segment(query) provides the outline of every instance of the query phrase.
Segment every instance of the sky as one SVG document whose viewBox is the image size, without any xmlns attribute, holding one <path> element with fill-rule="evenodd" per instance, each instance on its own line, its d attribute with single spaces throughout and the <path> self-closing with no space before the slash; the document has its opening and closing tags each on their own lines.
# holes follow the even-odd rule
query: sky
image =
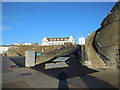
<svg viewBox="0 0 120 90">
<path fill-rule="evenodd" d="M 78 43 L 78 38 L 81 36 L 87 38 L 89 33 L 90 35 L 91 33 L 99 28 L 102 21 L 107 15 L 110 10 L 111 10 L 115 3 L 116 2 L 3 2 L 2 5 L 2 45 L 10 45 L 14 43 L 41 43 L 41 40 L 45 37 L 52 38 L 63 37 L 67 37 L 72 36 L 76 39 L 76 43 Z"/>
</svg>

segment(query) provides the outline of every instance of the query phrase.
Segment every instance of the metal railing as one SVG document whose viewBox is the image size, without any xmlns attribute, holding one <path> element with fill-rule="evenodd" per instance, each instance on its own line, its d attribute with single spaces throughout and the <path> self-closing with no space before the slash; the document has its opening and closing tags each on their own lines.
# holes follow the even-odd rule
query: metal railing
<svg viewBox="0 0 120 90">
<path fill-rule="evenodd" d="M 106 65 L 107 66 L 109 67 L 110 58 L 106 56 L 103 52 L 99 47 L 102 47 L 101 44 L 98 44 L 98 35 L 99 31 L 97 31 L 94 38 L 93 43 L 93 45 L 100 57 Z"/>
</svg>

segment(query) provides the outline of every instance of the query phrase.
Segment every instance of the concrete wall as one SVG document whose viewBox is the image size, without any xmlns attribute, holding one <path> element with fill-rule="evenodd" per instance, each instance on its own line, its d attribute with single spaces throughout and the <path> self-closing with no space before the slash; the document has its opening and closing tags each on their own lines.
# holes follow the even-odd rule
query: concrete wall
<svg viewBox="0 0 120 90">
<path fill-rule="evenodd" d="M 115 68 L 117 67 L 117 63 L 116 58 L 117 60 L 116 53 L 117 55 L 117 50 L 120 44 L 118 43 L 119 39 L 119 33 L 118 33 L 120 26 L 120 19 L 119 14 L 120 16 L 120 10 L 118 11 L 117 11 L 113 13 L 110 15 L 108 15 L 104 21 L 105 23 L 102 22 L 102 26 L 101 27 L 97 32 L 95 37 L 94 42 L 95 47 L 98 47 L 95 49 L 99 52 L 98 53 L 102 54 L 110 60 L 109 64 L 111 68 L 112 67 Z"/>
<path fill-rule="evenodd" d="M 98 41 L 102 47 L 104 47 L 117 46 L 118 44 L 118 22 L 114 22 L 108 25 L 102 29 L 101 30 L 98 35 Z"/>
</svg>

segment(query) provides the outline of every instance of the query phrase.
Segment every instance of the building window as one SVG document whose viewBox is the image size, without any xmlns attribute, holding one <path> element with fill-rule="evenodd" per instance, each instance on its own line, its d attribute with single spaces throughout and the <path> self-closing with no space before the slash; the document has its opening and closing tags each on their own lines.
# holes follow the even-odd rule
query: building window
<svg viewBox="0 0 120 90">
<path fill-rule="evenodd" d="M 63 41 L 60 41 L 61 44 Z"/>
</svg>

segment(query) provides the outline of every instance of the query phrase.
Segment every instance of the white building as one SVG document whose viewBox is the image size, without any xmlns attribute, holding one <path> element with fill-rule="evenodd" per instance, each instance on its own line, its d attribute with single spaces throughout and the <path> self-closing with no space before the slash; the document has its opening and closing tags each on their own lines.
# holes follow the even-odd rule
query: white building
<svg viewBox="0 0 120 90">
<path fill-rule="evenodd" d="M 79 45 L 85 45 L 85 38 L 84 37 L 80 37 L 79 40 Z"/>
<path fill-rule="evenodd" d="M 32 45 L 32 43 L 24 43 L 21 45 Z"/>
<path fill-rule="evenodd" d="M 15 43 L 12 45 L 33 45 L 33 43 Z"/>
<path fill-rule="evenodd" d="M 5 46 L 4 48 L 4 46 L 0 46 L 0 54 L 2 55 L 8 52 L 12 47 L 11 46 L 9 47 Z"/>
<path fill-rule="evenodd" d="M 70 43 L 74 45 L 75 44 L 75 40 L 71 35 L 70 37 L 58 38 L 50 38 L 44 37 L 42 41 L 41 45 L 64 45 L 66 43 Z"/>
<path fill-rule="evenodd" d="M 19 43 L 15 43 L 12 45 L 22 45 Z"/>
</svg>

